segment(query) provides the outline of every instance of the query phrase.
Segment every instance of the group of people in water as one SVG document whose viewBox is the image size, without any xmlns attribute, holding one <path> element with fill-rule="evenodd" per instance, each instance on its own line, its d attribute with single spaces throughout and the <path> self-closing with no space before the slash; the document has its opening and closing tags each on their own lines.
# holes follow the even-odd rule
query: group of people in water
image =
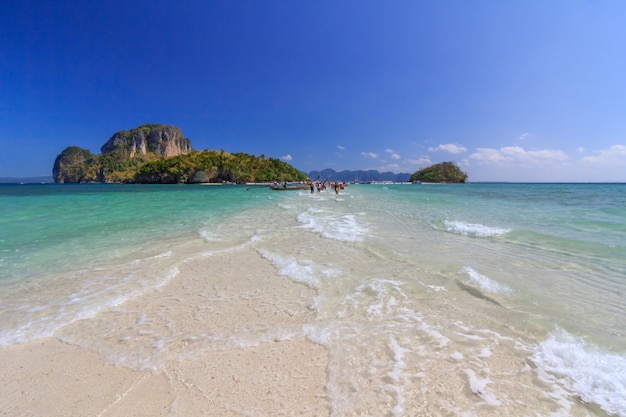
<svg viewBox="0 0 626 417">
<path fill-rule="evenodd" d="M 345 183 L 341 182 L 331 182 L 327 180 L 327 181 L 323 182 L 319 181 L 311 182 L 310 185 L 310 189 L 311 193 L 315 193 L 315 188 L 317 188 L 317 191 L 320 192 L 328 187 L 333 188 L 334 188 L 336 194 L 339 194 L 339 189 L 343 190 L 345 187 Z"/>
<path fill-rule="evenodd" d="M 339 191 L 345 189 L 346 185 L 345 183 L 340 181 L 332 182 L 328 180 L 324 181 L 316 180 L 318 181 L 310 181 L 297 183 L 296 185 L 290 185 L 285 181 L 282 182 L 282 185 L 275 180 L 270 187 L 270 188 L 274 190 L 301 190 L 305 189 L 310 188 L 311 193 L 315 193 L 315 188 L 319 192 L 328 188 L 334 189 L 336 194 L 339 194 Z"/>
</svg>

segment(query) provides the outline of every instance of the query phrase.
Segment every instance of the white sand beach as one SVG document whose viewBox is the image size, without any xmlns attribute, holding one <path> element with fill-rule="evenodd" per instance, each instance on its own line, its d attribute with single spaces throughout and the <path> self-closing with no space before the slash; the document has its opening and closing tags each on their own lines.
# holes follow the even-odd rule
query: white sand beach
<svg viewBox="0 0 626 417">
<path fill-rule="evenodd" d="M 183 347 L 164 356 L 161 369 L 139 371 L 117 364 L 90 349 L 64 343 L 55 338 L 43 339 L 0 350 L 0 414 L 16 416 L 163 416 L 174 415 L 239 416 L 322 416 L 330 414 L 324 388 L 326 379 L 327 353 L 325 349 L 300 337 L 268 340 L 251 346 L 223 348 L 217 350 L 195 351 L 192 357 L 184 358 L 186 351 Z M 154 293 L 134 299 L 131 306 L 124 306 L 125 311 L 142 310 L 148 316 L 155 314 L 161 309 L 166 309 L 178 328 L 206 326 L 208 330 L 237 333 L 238 329 L 253 325 L 264 326 L 275 321 L 300 320 L 311 313 L 306 307 L 313 293 L 309 288 L 278 275 L 274 269 L 255 252 L 251 250 L 197 259 L 185 265 L 177 278 Z M 199 311 L 207 294 L 219 292 L 222 302 L 209 312 L 204 311 L 202 323 L 190 316 Z M 273 297 L 292 297 L 303 302 L 294 304 L 288 313 L 271 308 Z M 64 334 L 80 331 L 92 331 L 79 321 L 62 330 Z M 103 314 L 106 320 L 120 320 L 120 326 L 126 326 L 124 315 L 108 312 Z M 106 334 L 102 335 L 102 344 L 111 343 Z M 263 287 L 258 287 L 259 275 L 263 276 Z"/>
</svg>

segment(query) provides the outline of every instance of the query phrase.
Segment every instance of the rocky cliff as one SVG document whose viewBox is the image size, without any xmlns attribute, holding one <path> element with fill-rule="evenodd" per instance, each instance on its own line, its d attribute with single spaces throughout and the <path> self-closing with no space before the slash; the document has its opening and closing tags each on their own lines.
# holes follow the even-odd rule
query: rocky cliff
<svg viewBox="0 0 626 417">
<path fill-rule="evenodd" d="M 123 150 L 130 159 L 138 155 L 145 155 L 149 153 L 153 153 L 163 157 L 170 157 L 188 153 L 192 151 L 191 141 L 183 137 L 182 131 L 176 126 L 153 125 L 146 124 L 129 131 L 122 130 L 116 133 L 101 147 L 102 154 L 113 152 L 117 150 Z"/>
<path fill-rule="evenodd" d="M 184 137 L 179 127 L 156 124 L 146 124 L 127 131 L 123 130 L 116 133 L 102 146 L 100 155 L 93 154 L 88 150 L 74 146 L 70 146 L 57 156 L 53 168 L 53 180 L 58 183 L 73 182 L 131 182 L 138 168 L 149 161 L 173 157 L 190 153 L 193 149 L 190 140 Z"/>
</svg>

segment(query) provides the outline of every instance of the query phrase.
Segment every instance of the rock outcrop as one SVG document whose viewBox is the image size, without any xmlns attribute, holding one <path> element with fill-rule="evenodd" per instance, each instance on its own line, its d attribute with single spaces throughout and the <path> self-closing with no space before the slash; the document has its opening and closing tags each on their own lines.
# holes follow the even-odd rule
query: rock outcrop
<svg viewBox="0 0 626 417">
<path fill-rule="evenodd" d="M 156 125 L 151 125 L 147 124 L 128 131 L 123 130 L 114 134 L 101 148 L 102 154 L 113 152 L 117 150 L 123 150 L 130 159 L 138 155 L 145 155 L 149 153 L 153 153 L 163 157 L 170 157 L 185 154 L 191 152 L 192 148 L 190 140 L 185 138 L 179 128 L 174 126 Z"/>
<path fill-rule="evenodd" d="M 75 182 L 80 182 L 85 176 L 86 172 L 85 168 L 94 158 L 90 151 L 76 146 L 69 146 L 60 154 L 56 157 L 53 167 L 53 178 L 56 183 Z"/>
<path fill-rule="evenodd" d="M 148 161 L 173 157 L 187 154 L 193 151 L 190 140 L 184 137 L 179 127 L 156 124 L 146 124 L 128 131 L 122 130 L 114 134 L 101 148 L 101 155 L 93 154 L 88 150 L 74 146 L 70 146 L 57 156 L 53 168 L 53 178 L 56 183 L 75 182 L 127 182 L 131 181 L 138 168 Z"/>
</svg>

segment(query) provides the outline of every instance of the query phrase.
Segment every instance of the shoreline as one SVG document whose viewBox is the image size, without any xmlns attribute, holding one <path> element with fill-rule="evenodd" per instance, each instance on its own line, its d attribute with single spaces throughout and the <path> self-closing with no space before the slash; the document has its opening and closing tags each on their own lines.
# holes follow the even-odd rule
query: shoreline
<svg viewBox="0 0 626 417">
<path fill-rule="evenodd" d="M 139 415 L 162 416 L 172 415 L 271 416 L 285 415 L 326 416 L 331 412 L 325 391 L 328 356 L 327 349 L 308 340 L 302 335 L 280 336 L 268 335 L 266 340 L 257 340 L 247 344 L 239 342 L 186 348 L 184 339 L 160 348 L 160 369 L 149 371 L 114 364 L 116 355 L 106 357 L 122 343 L 96 334 L 85 336 L 106 354 L 96 353 L 93 349 L 63 342 L 84 333 L 89 324 L 90 318 L 69 325 L 52 338 L 41 339 L 1 349 L 0 408 L 12 415 L 117 416 Z M 159 290 L 132 300 L 122 306 L 126 311 L 141 310 L 148 316 L 167 310 L 171 324 L 183 332 L 196 333 L 196 326 L 217 333 L 239 333 L 250 325 L 260 328 L 290 319 L 296 328 L 300 320 L 311 319 L 311 313 L 306 304 L 315 293 L 310 288 L 281 276 L 253 250 L 246 249 L 187 261 L 182 265 L 180 275 Z M 220 293 L 221 303 L 201 320 L 190 320 L 189 312 L 198 311 L 210 292 Z M 280 297 L 298 297 L 306 302 L 291 303 L 289 315 L 272 303 L 272 288 L 281 287 Z M 102 312 L 106 320 L 121 318 L 108 312 Z"/>
</svg>

